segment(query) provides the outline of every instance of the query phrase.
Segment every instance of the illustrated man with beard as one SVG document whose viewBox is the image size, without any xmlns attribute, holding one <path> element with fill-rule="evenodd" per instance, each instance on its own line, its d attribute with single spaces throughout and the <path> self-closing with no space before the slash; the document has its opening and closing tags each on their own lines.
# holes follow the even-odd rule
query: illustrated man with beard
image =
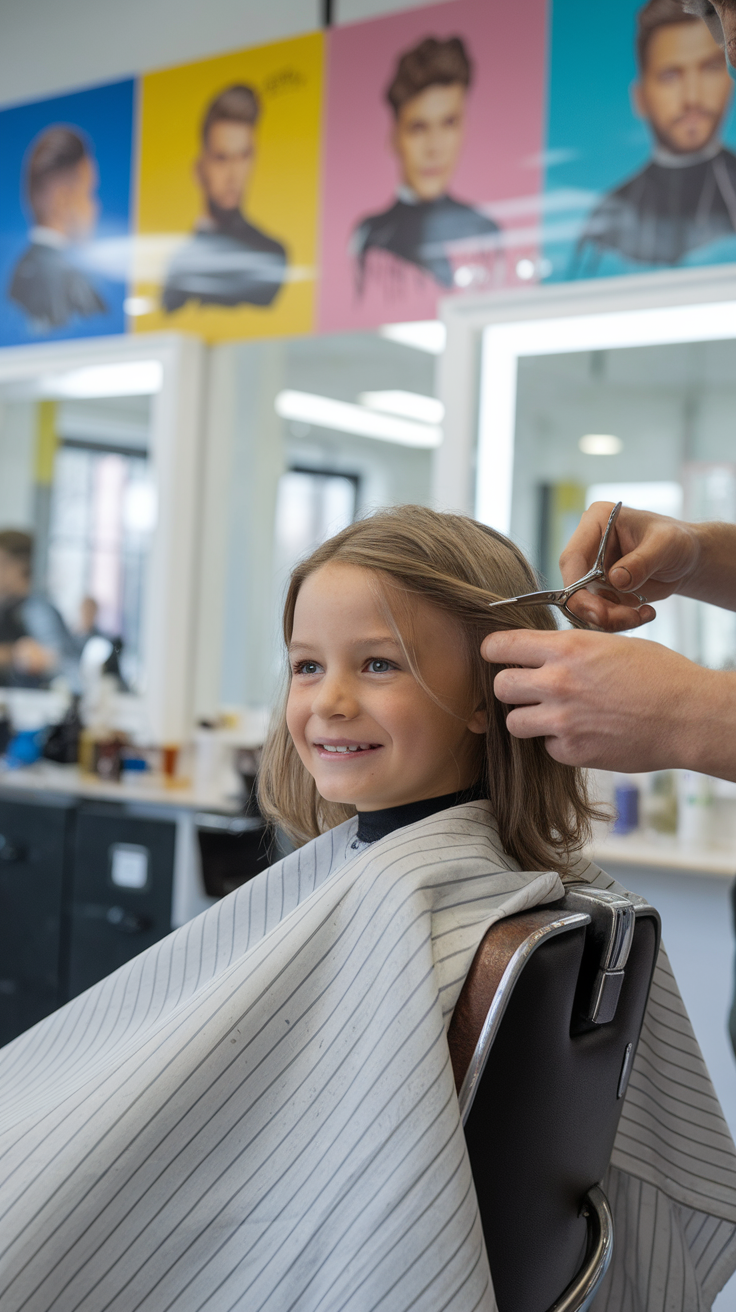
<svg viewBox="0 0 736 1312">
<path fill-rule="evenodd" d="M 261 109 L 255 90 L 245 85 L 232 85 L 218 95 L 208 107 L 202 125 L 200 154 L 195 166 L 195 175 L 202 192 L 203 211 L 191 240 L 175 255 L 168 272 L 162 296 L 163 309 L 171 313 L 190 301 L 223 306 L 247 304 L 270 307 L 284 281 L 287 258 L 284 246 L 251 223 L 242 212 L 256 157 L 256 129 Z"/>
<path fill-rule="evenodd" d="M 98 209 L 96 197 L 97 169 L 87 143 L 78 130 L 58 124 L 43 131 L 35 141 L 28 157 L 25 180 L 28 205 L 35 221 L 29 235 L 29 244 L 14 267 L 7 294 L 24 312 L 35 329 L 46 332 L 62 327 L 72 320 L 106 312 L 107 306 L 75 260 L 74 246 L 90 236 L 95 225 Z"/>
<path fill-rule="evenodd" d="M 667 266 L 709 258 L 705 249 L 736 235 L 736 155 L 722 146 L 719 132 L 731 99 L 732 86 L 723 52 L 700 17 L 684 11 L 681 0 L 650 0 L 638 13 L 637 50 L 640 73 L 633 95 L 637 112 L 649 122 L 654 138 L 653 158 L 645 168 L 604 197 L 587 222 L 576 253 L 575 272 L 585 277 L 606 271 L 607 256 L 614 254 L 631 265 Z"/>
<path fill-rule="evenodd" d="M 455 37 L 442 41 L 429 37 L 400 57 L 394 77 L 385 94 L 395 119 L 390 143 L 398 160 L 400 179 L 396 200 L 388 209 L 363 219 L 353 234 L 352 249 L 357 260 L 359 289 L 363 288 L 375 254 L 381 252 L 383 264 L 389 256 L 397 266 L 415 265 L 442 286 L 470 288 L 489 284 L 499 251 L 498 224 L 475 208 L 451 196 L 448 189 L 458 163 L 464 137 L 467 93 L 471 82 L 471 65 L 461 38 Z"/>
</svg>

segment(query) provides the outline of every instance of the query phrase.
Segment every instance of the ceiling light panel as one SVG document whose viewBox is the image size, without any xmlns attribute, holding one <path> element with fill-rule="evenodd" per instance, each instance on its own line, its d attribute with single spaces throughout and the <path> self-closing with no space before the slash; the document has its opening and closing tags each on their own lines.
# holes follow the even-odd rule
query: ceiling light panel
<svg viewBox="0 0 736 1312">
<path fill-rule="evenodd" d="M 623 444 L 620 438 L 611 434 L 586 434 L 579 439 L 578 446 L 583 453 L 595 456 L 609 456 L 619 454 L 623 448 Z"/>
<path fill-rule="evenodd" d="M 357 405 L 314 394 L 290 390 L 278 393 L 274 405 L 277 413 L 284 418 L 342 432 L 408 446 L 430 448 L 438 446 L 442 440 L 442 431 L 439 427 L 385 414 Z"/>
<path fill-rule="evenodd" d="M 441 354 L 444 350 L 446 342 L 446 328 L 444 323 L 439 320 L 430 320 L 389 324 L 381 326 L 378 331 L 379 335 L 389 340 L 437 355 Z"/>
<path fill-rule="evenodd" d="M 373 410 L 436 425 L 442 422 L 444 415 L 444 404 L 436 398 L 409 391 L 397 390 L 361 392 L 358 397 L 359 404 Z"/>
<path fill-rule="evenodd" d="M 83 367 L 60 374 L 42 377 L 39 386 L 41 394 L 48 397 L 97 398 L 129 395 L 148 395 L 160 392 L 163 376 L 163 368 L 158 360 L 140 360 L 104 365 Z"/>
</svg>

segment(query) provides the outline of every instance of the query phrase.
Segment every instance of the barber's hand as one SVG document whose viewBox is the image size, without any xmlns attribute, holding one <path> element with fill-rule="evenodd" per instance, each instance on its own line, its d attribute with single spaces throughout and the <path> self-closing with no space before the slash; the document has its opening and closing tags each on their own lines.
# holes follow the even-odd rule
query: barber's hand
<svg viewBox="0 0 736 1312">
<path fill-rule="evenodd" d="M 614 524 L 609 541 L 607 567 L 609 581 L 619 592 L 641 592 L 649 602 L 660 600 L 676 592 L 682 591 L 700 563 L 700 541 L 695 526 L 647 511 L 635 510 L 623 506 Z M 567 604 L 586 623 L 611 632 L 635 628 L 653 619 L 656 613 L 650 604 L 643 605 L 632 595 L 627 605 L 615 599 L 612 593 L 594 594 L 586 589 L 575 594 Z M 560 568 L 565 585 L 572 583 L 593 567 L 613 505 L 609 502 L 595 502 L 585 513 L 560 558 Z"/>
<path fill-rule="evenodd" d="M 543 737 L 550 756 L 571 765 L 635 772 L 685 765 L 699 735 L 688 718 L 692 708 L 697 716 L 699 685 L 713 678 L 714 672 L 702 669 L 671 650 L 652 642 L 578 630 L 558 631 L 515 630 L 490 634 L 481 645 L 482 656 L 492 664 L 522 668 L 504 668 L 495 676 L 494 689 L 497 699 L 513 706 L 506 719 L 510 733 L 519 738 Z"/>
<path fill-rule="evenodd" d="M 17 640 L 12 646 L 13 665 L 19 671 L 32 675 L 42 675 L 48 673 L 56 668 L 57 657 L 55 652 L 39 643 L 31 637 L 24 637 Z"/>
</svg>

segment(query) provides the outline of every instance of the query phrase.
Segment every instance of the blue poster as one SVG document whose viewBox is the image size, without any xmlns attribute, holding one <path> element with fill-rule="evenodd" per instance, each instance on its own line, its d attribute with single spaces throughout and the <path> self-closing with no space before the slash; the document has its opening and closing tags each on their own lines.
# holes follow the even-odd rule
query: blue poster
<svg viewBox="0 0 736 1312">
<path fill-rule="evenodd" d="M 131 219 L 134 80 L 127 80 L 0 111 L 0 346 L 125 332 L 124 302 L 129 275 Z"/>
<path fill-rule="evenodd" d="M 702 20 L 683 13 L 681 0 L 617 0 L 617 4 L 591 4 L 589 0 L 555 0 L 552 6 L 547 154 L 543 207 L 544 272 L 548 282 L 736 261 L 736 120 L 733 84 L 722 52 Z"/>
</svg>

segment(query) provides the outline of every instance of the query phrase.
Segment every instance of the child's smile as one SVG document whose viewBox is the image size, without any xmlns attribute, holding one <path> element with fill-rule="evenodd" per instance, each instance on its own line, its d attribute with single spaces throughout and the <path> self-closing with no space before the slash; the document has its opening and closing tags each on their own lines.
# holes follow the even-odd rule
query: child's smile
<svg viewBox="0 0 736 1312">
<path fill-rule="evenodd" d="M 433 697 L 417 682 L 385 617 L 372 572 L 353 565 L 329 563 L 306 578 L 297 598 L 290 654 L 292 674 L 287 710 L 287 725 L 300 756 L 324 799 L 354 804 L 360 811 L 380 809 L 457 791 L 474 783 L 479 771 L 479 735 L 485 732 L 485 712 L 472 710 L 468 659 L 458 628 L 446 614 L 421 598 L 411 599 L 418 663 Z"/>
</svg>

